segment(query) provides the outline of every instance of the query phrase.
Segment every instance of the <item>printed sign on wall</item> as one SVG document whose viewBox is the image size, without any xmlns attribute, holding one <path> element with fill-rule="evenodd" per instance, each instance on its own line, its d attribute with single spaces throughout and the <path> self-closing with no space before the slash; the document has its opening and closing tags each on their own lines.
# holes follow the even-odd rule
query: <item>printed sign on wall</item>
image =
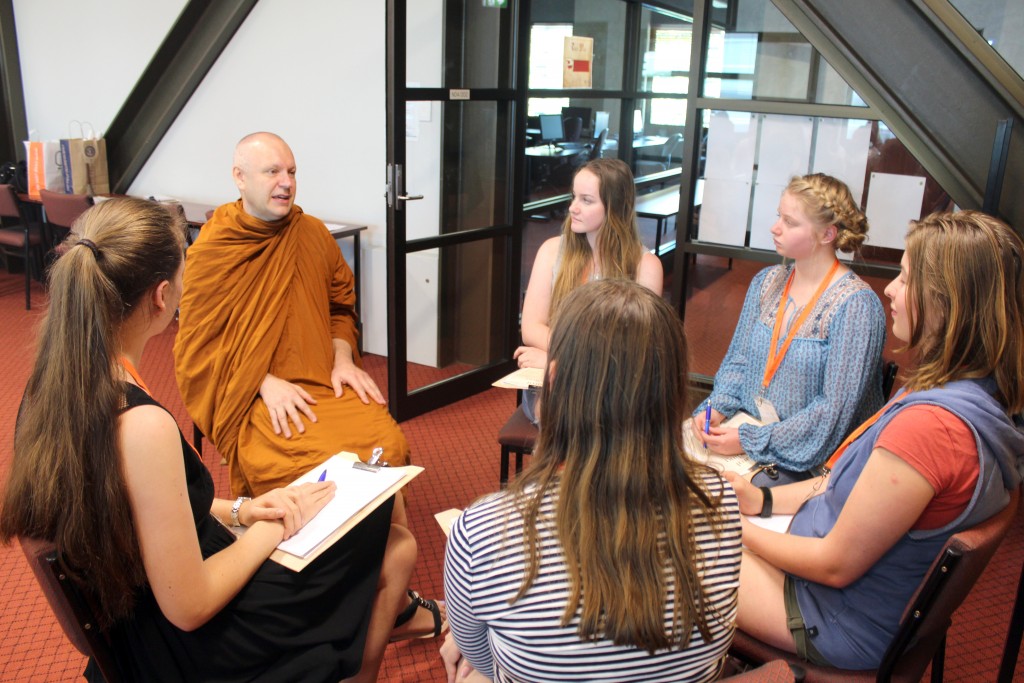
<svg viewBox="0 0 1024 683">
<path fill-rule="evenodd" d="M 563 88 L 592 88 L 593 37 L 566 36 L 564 40 L 564 55 Z"/>
</svg>

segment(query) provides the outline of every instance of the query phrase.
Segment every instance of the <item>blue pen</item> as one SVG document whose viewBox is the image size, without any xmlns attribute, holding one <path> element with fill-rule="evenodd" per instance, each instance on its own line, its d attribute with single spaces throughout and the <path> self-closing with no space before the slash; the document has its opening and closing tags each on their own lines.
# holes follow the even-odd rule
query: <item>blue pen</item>
<svg viewBox="0 0 1024 683">
<path fill-rule="evenodd" d="M 705 414 L 705 434 L 708 435 L 710 428 L 710 423 L 712 408 L 710 402 L 707 403 Z M 706 440 L 703 445 L 705 450 L 707 450 L 707 445 Z"/>
<path fill-rule="evenodd" d="M 321 474 L 318 479 L 317 482 L 322 482 L 326 480 L 327 472 L 326 468 Z"/>
</svg>

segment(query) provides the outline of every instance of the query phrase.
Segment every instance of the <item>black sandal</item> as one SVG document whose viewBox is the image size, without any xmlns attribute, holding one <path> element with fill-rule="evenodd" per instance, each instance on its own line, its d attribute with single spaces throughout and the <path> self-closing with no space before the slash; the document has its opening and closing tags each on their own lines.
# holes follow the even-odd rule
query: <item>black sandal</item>
<svg viewBox="0 0 1024 683">
<path fill-rule="evenodd" d="M 427 600 L 421 597 L 417 592 L 410 589 L 407 593 L 411 600 L 409 604 L 397 617 L 394 625 L 396 629 L 407 623 L 412 619 L 419 608 L 427 609 L 433 616 L 434 625 L 432 631 L 425 633 L 413 633 L 391 638 L 389 642 L 395 642 L 410 639 L 424 639 L 435 638 L 441 635 L 447 628 L 447 620 L 442 618 L 437 600 Z"/>
</svg>

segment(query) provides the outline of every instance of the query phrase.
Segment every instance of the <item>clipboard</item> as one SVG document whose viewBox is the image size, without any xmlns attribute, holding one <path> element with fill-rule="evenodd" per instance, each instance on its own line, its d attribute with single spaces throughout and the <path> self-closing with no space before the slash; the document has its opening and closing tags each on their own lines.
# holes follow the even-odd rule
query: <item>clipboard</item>
<svg viewBox="0 0 1024 683">
<path fill-rule="evenodd" d="M 446 538 L 450 536 L 451 529 L 458 517 L 462 514 L 463 510 L 456 508 L 452 508 L 441 512 L 435 513 L 434 517 L 445 534 Z"/>
<path fill-rule="evenodd" d="M 543 385 L 544 375 L 544 370 L 540 368 L 521 368 L 493 382 L 492 386 L 499 388 L 505 388 L 526 390 L 532 387 L 539 387 Z"/>
<path fill-rule="evenodd" d="M 301 571 L 393 495 L 424 471 L 423 467 L 413 466 L 378 468 L 383 472 L 387 472 L 389 476 L 374 484 L 375 473 L 355 469 L 352 464 L 361 462 L 355 454 L 343 451 L 333 456 L 296 480 L 293 484 L 317 481 L 326 470 L 328 479 L 336 482 L 339 486 L 339 494 L 294 536 L 282 542 L 271 554 L 270 559 L 287 568 L 297 572 Z M 360 477 L 359 486 L 373 496 L 354 512 L 343 507 L 334 512 L 331 507 L 337 502 L 341 505 L 351 502 L 343 500 L 342 484 L 352 482 L 352 477 Z M 308 551 L 298 554 L 284 550 L 282 546 L 286 548 L 309 547 Z M 237 536 L 244 534 L 244 529 L 230 529 Z"/>
<path fill-rule="evenodd" d="M 688 455 L 697 461 L 707 465 L 721 472 L 731 471 L 744 476 L 749 474 L 758 467 L 758 463 L 744 453 L 728 456 L 711 453 L 705 449 L 702 442 L 693 434 L 691 426 L 692 418 L 683 422 L 683 429 L 684 445 Z M 763 422 L 743 411 L 739 411 L 723 422 L 721 427 L 737 428 L 742 424 L 753 424 L 757 426 L 763 426 Z"/>
</svg>

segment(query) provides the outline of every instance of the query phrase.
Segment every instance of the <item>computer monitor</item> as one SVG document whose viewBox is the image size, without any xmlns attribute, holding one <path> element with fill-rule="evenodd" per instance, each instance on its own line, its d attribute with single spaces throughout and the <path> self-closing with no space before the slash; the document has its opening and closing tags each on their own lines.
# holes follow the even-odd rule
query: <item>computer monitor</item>
<svg viewBox="0 0 1024 683">
<path fill-rule="evenodd" d="M 593 137 L 596 138 L 600 136 L 601 132 L 607 129 L 609 125 L 609 119 L 610 115 L 609 112 L 603 111 L 598 111 L 595 115 Z"/>
<path fill-rule="evenodd" d="M 540 122 L 541 142 L 550 143 L 561 141 L 564 137 L 563 122 L 561 114 L 542 114 L 539 116 Z"/>
<path fill-rule="evenodd" d="M 582 125 L 582 129 L 589 131 L 592 119 L 593 110 L 589 107 L 577 106 L 567 106 L 562 108 L 562 117 L 565 119 L 576 117 L 580 118 Z"/>
</svg>

